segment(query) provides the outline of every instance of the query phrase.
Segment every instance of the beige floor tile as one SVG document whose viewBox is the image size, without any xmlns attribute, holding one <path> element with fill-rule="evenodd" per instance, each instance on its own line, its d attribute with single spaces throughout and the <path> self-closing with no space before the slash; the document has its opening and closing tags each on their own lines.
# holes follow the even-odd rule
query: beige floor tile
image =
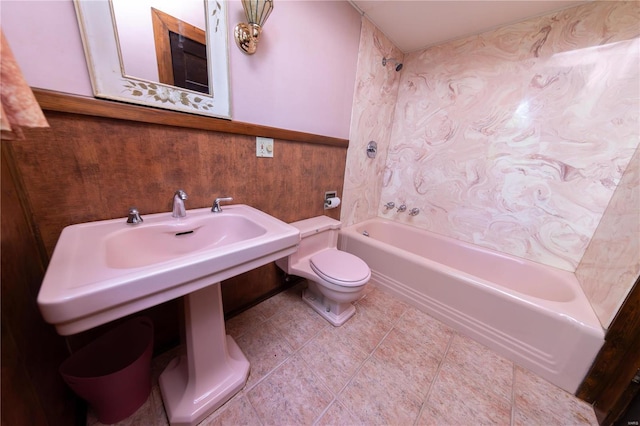
<svg viewBox="0 0 640 426">
<path fill-rule="evenodd" d="M 412 336 L 403 333 L 394 328 L 386 337 L 374 353 L 375 357 L 380 360 L 386 370 L 403 379 L 403 385 L 415 394 L 420 401 L 424 400 L 437 371 L 439 365 L 442 360 L 441 356 L 433 355 L 429 344 L 415 340 Z"/>
<path fill-rule="evenodd" d="M 576 398 L 567 392 L 554 386 L 538 376 L 520 367 L 516 367 L 515 379 L 515 408 L 514 425 L 529 425 L 534 424 L 557 425 L 598 425 L 592 406 Z"/>
<path fill-rule="evenodd" d="M 374 288 L 356 303 L 359 307 L 370 312 L 370 314 L 379 316 L 380 318 L 393 324 L 397 321 L 403 313 L 407 310 L 409 306 L 395 297 L 376 288 Z"/>
<path fill-rule="evenodd" d="M 508 401 L 511 401 L 512 392 L 514 380 L 513 375 L 513 363 L 495 353 L 485 346 L 461 334 L 455 334 L 445 358 L 445 363 L 456 367 L 465 383 L 465 387 L 471 388 L 479 392 L 489 392 L 501 397 Z"/>
<path fill-rule="evenodd" d="M 301 292 L 307 283 L 302 283 L 269 299 L 227 322 L 227 331 L 234 337 L 251 363 L 250 377 L 244 389 L 216 412 L 207 418 L 201 425 L 324 425 L 350 425 L 475 424 L 516 425 L 597 425 L 592 407 L 505 359 L 426 314 L 403 303 L 373 286 L 368 286 L 365 296 L 356 303 L 357 314 L 341 327 L 333 327 L 301 301 Z M 181 352 L 180 347 L 154 358 L 152 366 L 153 393 L 141 408 L 118 426 L 168 426 L 157 378 L 167 363 Z M 87 425 L 100 425 L 90 412 L 87 419 Z"/>
<path fill-rule="evenodd" d="M 258 305 L 236 316 L 225 322 L 226 333 L 236 339 L 266 320 L 266 318 L 258 307 Z"/>
<path fill-rule="evenodd" d="M 370 423 L 361 421 L 358 419 L 338 401 L 334 401 L 322 417 L 316 422 L 314 426 L 343 426 L 347 425 L 350 426 L 369 425 Z"/>
<path fill-rule="evenodd" d="M 486 425 L 509 425 L 511 420 L 511 405 L 509 401 L 491 392 L 484 392 L 483 390 L 465 386 L 467 379 L 459 367 L 451 364 L 444 364 L 440 370 L 427 399 L 418 421 L 418 425 L 438 425 L 461 424 Z M 491 385 L 486 385 L 488 390 Z"/>
<path fill-rule="evenodd" d="M 338 400 L 363 423 L 381 425 L 395 424 L 400 425 L 413 424 L 419 413 L 421 405 L 421 401 L 408 387 L 403 378 L 386 368 L 386 364 L 371 356 L 339 396 Z"/>
<path fill-rule="evenodd" d="M 428 346 L 431 354 L 438 357 L 443 357 L 454 333 L 452 329 L 429 315 L 413 307 L 409 307 L 395 325 L 394 328 L 410 336 L 416 341 Z"/>
<path fill-rule="evenodd" d="M 275 368 L 286 360 L 293 351 L 291 347 L 281 335 L 274 325 L 267 321 L 259 326 L 251 330 L 236 340 L 237 343 L 251 364 L 249 377 L 245 388 L 247 389 L 254 385 Z"/>
<path fill-rule="evenodd" d="M 361 350 L 369 354 L 374 350 L 391 328 L 392 324 L 374 313 L 370 313 L 356 304 L 356 314 L 340 327 L 338 329 L 339 332 L 347 337 Z"/>
<path fill-rule="evenodd" d="M 269 321 L 275 326 L 293 349 L 296 350 L 300 348 L 322 330 L 331 326 L 328 322 L 314 311 L 300 299 L 288 303 L 286 307 L 276 314 L 271 317 Z"/>
<path fill-rule="evenodd" d="M 344 387 L 367 357 L 368 354 L 360 350 L 352 343 L 348 337 L 340 333 L 336 328 L 329 326 L 321 331 L 310 343 L 300 350 L 299 354 L 332 392 L 336 394 Z"/>
<path fill-rule="evenodd" d="M 293 356 L 265 379 L 247 393 L 248 398 L 263 424 L 276 425 L 310 425 L 321 415 L 333 398 L 330 391 L 320 382 L 300 356 Z"/>
<path fill-rule="evenodd" d="M 304 280 L 285 291 L 279 293 L 262 302 L 253 308 L 251 308 L 256 310 L 267 319 L 284 310 L 292 304 L 296 304 L 301 299 L 302 291 L 306 286 L 306 281 Z"/>
<path fill-rule="evenodd" d="M 246 397 L 243 392 L 242 392 L 233 398 L 222 407 L 199 424 L 198 426 L 222 426 L 226 425 L 241 426 L 250 426 L 254 425 L 259 426 L 261 423 L 257 414 Z"/>
</svg>

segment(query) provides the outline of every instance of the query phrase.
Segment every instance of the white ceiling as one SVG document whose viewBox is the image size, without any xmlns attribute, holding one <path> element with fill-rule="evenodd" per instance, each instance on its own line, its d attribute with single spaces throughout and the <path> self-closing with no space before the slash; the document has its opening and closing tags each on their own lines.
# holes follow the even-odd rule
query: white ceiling
<svg viewBox="0 0 640 426">
<path fill-rule="evenodd" d="M 483 32 L 501 26 L 569 7 L 576 6 L 587 1 L 581 0 L 548 1 L 544 0 L 514 0 L 506 1 L 474 0 L 443 0 L 348 0 L 352 5 L 362 13 L 400 49 L 405 53 L 423 49 L 429 46 Z"/>
</svg>

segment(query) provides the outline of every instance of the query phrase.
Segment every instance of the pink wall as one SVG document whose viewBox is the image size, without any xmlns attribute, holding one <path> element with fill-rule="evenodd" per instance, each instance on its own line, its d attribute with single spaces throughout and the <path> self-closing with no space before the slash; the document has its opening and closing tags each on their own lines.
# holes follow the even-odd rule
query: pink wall
<svg viewBox="0 0 640 426">
<path fill-rule="evenodd" d="M 266 23 L 258 52 L 252 56 L 245 56 L 235 45 L 232 33 L 236 23 L 244 20 L 241 3 L 237 1 L 230 1 L 228 11 L 232 106 L 233 120 L 343 138 L 348 138 L 360 33 L 360 16 L 346 1 L 276 1 L 274 10 Z M 2 1 L 1 20 L 2 28 L 29 84 L 35 87 L 88 96 L 93 96 L 72 0 L 46 1 Z"/>
<path fill-rule="evenodd" d="M 80 34 L 72 0 L 58 1 L 2 1 L 0 19 L 1 26 L 28 83 L 34 87 L 88 96 L 93 96 L 89 75 L 86 64 Z"/>
</svg>

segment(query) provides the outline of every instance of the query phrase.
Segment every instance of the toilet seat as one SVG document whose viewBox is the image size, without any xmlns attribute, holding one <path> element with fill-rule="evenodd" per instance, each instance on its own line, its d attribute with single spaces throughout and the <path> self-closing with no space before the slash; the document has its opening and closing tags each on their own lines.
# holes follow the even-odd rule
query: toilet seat
<svg viewBox="0 0 640 426">
<path fill-rule="evenodd" d="M 359 286 L 366 283 L 369 279 L 371 274 L 370 269 L 366 263 L 358 257 L 349 253 L 335 249 L 331 249 L 320 252 L 314 255 L 309 259 L 309 263 L 312 269 L 318 276 L 332 284 L 347 287 L 352 287 Z"/>
</svg>

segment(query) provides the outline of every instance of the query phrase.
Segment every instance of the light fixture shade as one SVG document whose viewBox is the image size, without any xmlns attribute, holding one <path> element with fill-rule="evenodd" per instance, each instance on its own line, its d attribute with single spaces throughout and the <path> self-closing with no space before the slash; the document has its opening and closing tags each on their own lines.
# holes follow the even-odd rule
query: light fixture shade
<svg viewBox="0 0 640 426">
<path fill-rule="evenodd" d="M 256 24 L 262 26 L 269 16 L 273 9 L 273 0 L 242 0 L 242 4 L 248 21 L 251 24 Z"/>
</svg>

